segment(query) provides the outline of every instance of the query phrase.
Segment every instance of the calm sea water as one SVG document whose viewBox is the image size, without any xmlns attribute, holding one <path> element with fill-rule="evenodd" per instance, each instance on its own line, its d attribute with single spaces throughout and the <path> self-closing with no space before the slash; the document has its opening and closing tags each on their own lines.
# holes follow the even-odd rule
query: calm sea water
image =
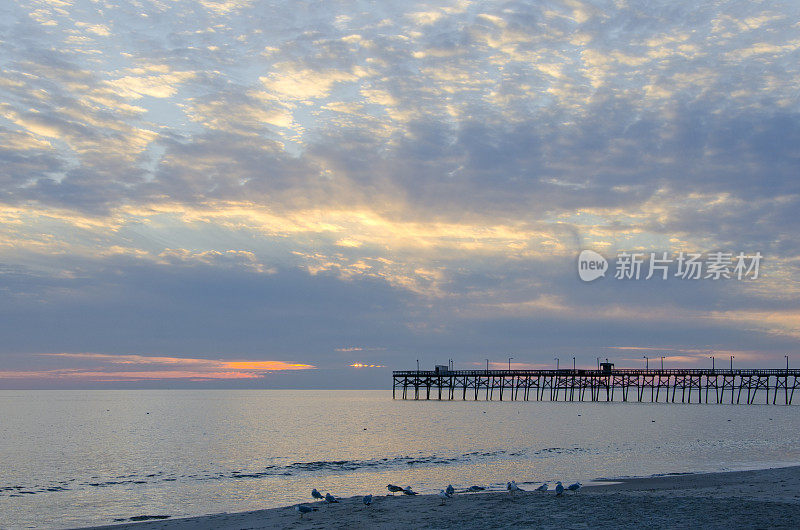
<svg viewBox="0 0 800 530">
<path fill-rule="evenodd" d="M 386 484 L 410 485 L 419 492 L 436 492 L 450 482 L 459 488 L 475 484 L 500 488 L 508 479 L 523 482 L 590 480 L 595 478 L 770 467 L 800 463 L 800 407 L 686 404 L 392 401 L 390 391 L 266 391 L 262 390 L 140 391 L 0 391 L 0 528 L 58 528 L 111 523 L 114 519 L 146 514 L 193 515 L 274 507 L 309 500 L 312 486 L 342 496 L 371 493 L 384 494 Z"/>
</svg>

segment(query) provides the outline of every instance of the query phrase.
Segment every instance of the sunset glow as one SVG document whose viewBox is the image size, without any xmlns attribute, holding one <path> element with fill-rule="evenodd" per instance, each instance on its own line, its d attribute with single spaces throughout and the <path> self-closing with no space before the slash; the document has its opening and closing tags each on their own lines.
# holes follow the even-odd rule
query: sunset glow
<svg viewBox="0 0 800 530">
<path fill-rule="evenodd" d="M 86 367 L 79 368 L 66 368 L 34 371 L 28 370 L 11 371 L 7 370 L 0 371 L 0 380 L 7 379 L 55 380 L 97 382 L 124 381 L 188 380 L 199 381 L 249 379 L 263 378 L 267 373 L 289 370 L 305 370 L 317 368 L 313 365 L 288 363 L 281 361 L 228 361 L 208 359 L 151 356 L 139 355 L 116 355 L 93 353 L 46 353 L 39 356 L 76 361 Z M 130 369 L 120 371 L 120 365 Z"/>
<path fill-rule="evenodd" d="M 545 367 L 576 355 L 576 365 L 594 366 L 598 356 L 634 366 L 641 355 L 659 351 L 672 365 L 702 366 L 708 356 L 735 355 L 740 364 L 782 366 L 800 337 L 800 194 L 797 5 L 785 1 L 770 7 L 758 2 L 668 3 L 663 13 L 628 2 L 383 2 L 368 10 L 335 0 L 300 9 L 291 3 L 146 1 L 103 7 L 84 0 L 49 2 L 21 0 L 3 14 L 10 36 L 0 42 L 0 313 L 0 384 L 58 386 L 58 381 L 104 377 L 225 380 L 257 385 L 275 374 L 285 385 L 372 386 L 378 369 L 429 367 L 452 360 L 460 367 L 484 366 Z M 762 255 L 758 278 L 614 280 L 614 269 L 588 284 L 577 275 L 576 260 L 584 250 L 609 261 L 621 251 L 653 255 L 724 252 Z"/>
<path fill-rule="evenodd" d="M 349 365 L 350 367 L 361 368 L 384 368 L 387 366 L 382 365 L 370 364 L 356 363 L 354 363 Z"/>
<path fill-rule="evenodd" d="M 800 164 L 800 0 L 379 0 L 134 0 L 11 0 L 0 3 L 0 491 L 0 526 L 11 528 L 198 528 L 460 528 L 750 528 L 800 527 Z"/>
</svg>

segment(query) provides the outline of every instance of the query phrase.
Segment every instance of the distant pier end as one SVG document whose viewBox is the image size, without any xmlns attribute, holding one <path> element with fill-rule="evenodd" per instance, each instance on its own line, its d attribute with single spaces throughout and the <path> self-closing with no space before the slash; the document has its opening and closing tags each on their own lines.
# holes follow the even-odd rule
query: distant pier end
<svg viewBox="0 0 800 530">
<path fill-rule="evenodd" d="M 763 403 L 791 405 L 796 388 L 800 388 L 800 369 L 615 369 L 610 363 L 597 370 L 566 369 L 550 370 L 452 370 L 442 364 L 432 371 L 393 371 L 393 399 L 492 400 L 497 396 L 499 400 L 546 401 L 616 401 L 621 401 L 685 403 L 709 403 L 752 404 L 764 398 Z"/>
</svg>

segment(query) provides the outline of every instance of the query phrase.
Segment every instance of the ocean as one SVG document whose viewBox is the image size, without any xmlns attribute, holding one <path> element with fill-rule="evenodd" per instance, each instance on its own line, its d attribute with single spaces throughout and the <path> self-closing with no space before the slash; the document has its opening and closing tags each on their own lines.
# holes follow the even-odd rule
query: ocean
<svg viewBox="0 0 800 530">
<path fill-rule="evenodd" d="M 800 464 L 800 406 L 621 403 L 393 401 L 391 391 L 251 390 L 7 391 L 0 392 L 0 528 L 61 528 L 105 524 L 138 515 L 168 515 L 175 517 L 260 509 L 309 501 L 312 487 L 339 496 L 386 493 L 387 483 L 408 486 L 421 493 L 436 492 L 450 483 L 458 488 L 478 485 L 501 490 L 507 481 L 516 480 L 525 490 L 545 481 L 586 482 L 600 478 L 763 468 Z"/>
</svg>

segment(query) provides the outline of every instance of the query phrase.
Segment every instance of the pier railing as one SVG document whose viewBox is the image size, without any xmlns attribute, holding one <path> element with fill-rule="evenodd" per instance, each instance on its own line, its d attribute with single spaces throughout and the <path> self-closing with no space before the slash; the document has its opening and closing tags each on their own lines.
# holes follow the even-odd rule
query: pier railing
<svg viewBox="0 0 800 530">
<path fill-rule="evenodd" d="M 684 369 L 614 369 L 610 371 L 593 369 L 544 369 L 540 370 L 450 370 L 441 372 L 431 371 L 393 371 L 394 376 L 416 375 L 449 376 L 484 376 L 488 375 L 501 376 L 521 376 L 545 374 L 570 375 L 574 374 L 595 376 L 602 375 L 638 374 L 651 375 L 681 375 L 685 374 L 698 375 L 782 375 L 786 374 L 800 376 L 800 369 Z"/>
<path fill-rule="evenodd" d="M 573 401 L 615 401 L 615 393 L 624 401 L 635 401 L 695 403 L 755 403 L 763 394 L 765 403 L 791 405 L 795 389 L 800 388 L 800 369 L 655 369 L 569 369 L 547 370 L 481 370 L 393 371 L 393 397 L 402 399 L 491 400 L 497 395 L 500 400 Z"/>
</svg>

